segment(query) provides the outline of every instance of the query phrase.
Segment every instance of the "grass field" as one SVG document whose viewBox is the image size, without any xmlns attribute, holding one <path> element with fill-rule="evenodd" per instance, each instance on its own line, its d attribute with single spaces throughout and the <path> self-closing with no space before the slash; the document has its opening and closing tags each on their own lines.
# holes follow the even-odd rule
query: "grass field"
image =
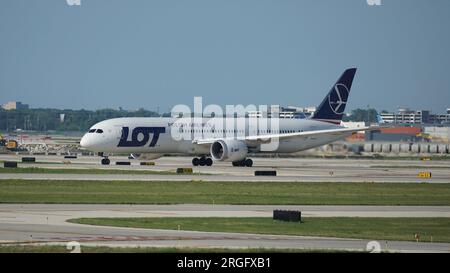
<svg viewBox="0 0 450 273">
<path fill-rule="evenodd" d="M 19 180 L 0 180 L 0 203 L 79 203 L 102 204 L 252 204 L 283 205 L 287 204 L 312 205 L 450 205 L 450 184 L 382 183 L 339 183 L 259 182 L 177 182 L 159 181 L 155 182 L 137 181 L 75 181 Z"/>
<path fill-rule="evenodd" d="M 302 223 L 275 221 L 270 218 L 211 218 L 206 218 L 85 218 L 69 220 L 70 222 L 84 224 L 109 226 L 130 227 L 156 229 L 166 229 L 177 230 L 179 225 L 181 230 L 248 233 L 259 234 L 315 236 L 383 240 L 391 240 L 414 241 L 414 234 L 420 234 L 421 241 L 446 242 L 450 242 L 450 218 L 370 218 L 348 217 L 314 218 L 305 218 Z"/>
<path fill-rule="evenodd" d="M 143 175 L 148 174 L 169 174 L 174 175 L 172 174 L 177 174 L 175 170 L 173 171 L 165 171 L 143 170 L 135 170 L 113 169 L 109 169 L 87 168 L 74 168 L 70 169 L 62 168 L 51 168 L 29 167 L 21 167 L 19 168 L 0 168 L 0 173 L 29 173 L 52 174 L 139 174 Z"/>
<path fill-rule="evenodd" d="M 173 247 L 172 248 L 168 247 L 104 247 L 84 246 L 81 243 L 81 252 L 84 253 L 325 253 L 334 252 L 338 253 L 347 251 L 311 249 L 288 249 L 266 248 L 187 248 L 181 247 L 177 248 Z M 60 245 L 0 245 L 0 253 L 70 253 L 66 246 Z"/>
</svg>

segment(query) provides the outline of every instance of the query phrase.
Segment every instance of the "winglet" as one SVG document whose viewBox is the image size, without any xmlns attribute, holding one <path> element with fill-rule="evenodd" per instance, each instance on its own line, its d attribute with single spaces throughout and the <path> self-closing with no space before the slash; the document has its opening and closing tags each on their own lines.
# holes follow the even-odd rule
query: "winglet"
<svg viewBox="0 0 450 273">
<path fill-rule="evenodd" d="M 357 68 L 350 68 L 345 71 L 338 80 L 333 86 L 327 95 L 317 109 L 312 117 L 312 119 L 338 124 L 341 122 L 345 109 L 351 88 L 354 77 L 356 73 Z"/>
</svg>

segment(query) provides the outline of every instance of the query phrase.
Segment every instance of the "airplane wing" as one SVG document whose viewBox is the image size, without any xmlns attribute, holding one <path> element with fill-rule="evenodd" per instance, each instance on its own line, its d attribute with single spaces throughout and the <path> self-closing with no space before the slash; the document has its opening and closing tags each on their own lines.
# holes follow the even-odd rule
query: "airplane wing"
<svg viewBox="0 0 450 273">
<path fill-rule="evenodd" d="M 339 136 L 344 137 L 350 135 L 359 131 L 369 131 L 378 130 L 381 128 L 377 126 L 377 127 L 346 128 L 320 130 L 292 133 L 276 134 L 260 135 L 252 136 L 238 137 L 237 140 L 242 140 L 251 145 L 268 143 L 272 141 L 272 139 L 277 140 L 290 139 L 295 138 L 304 139 L 316 137 L 324 135 Z M 218 140 L 224 138 L 210 138 L 206 139 L 199 139 L 192 142 L 195 144 L 204 145 L 211 144 Z M 234 139 L 233 137 L 229 139 Z"/>
</svg>

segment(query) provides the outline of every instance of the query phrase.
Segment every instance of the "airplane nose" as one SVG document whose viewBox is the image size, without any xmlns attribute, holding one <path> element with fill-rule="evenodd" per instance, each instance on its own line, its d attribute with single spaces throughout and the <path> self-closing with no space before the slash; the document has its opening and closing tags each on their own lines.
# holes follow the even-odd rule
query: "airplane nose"
<svg viewBox="0 0 450 273">
<path fill-rule="evenodd" d="M 88 146 L 88 140 L 86 134 L 85 137 L 84 135 L 80 141 L 80 146 L 83 148 L 88 148 L 89 144 Z"/>
</svg>

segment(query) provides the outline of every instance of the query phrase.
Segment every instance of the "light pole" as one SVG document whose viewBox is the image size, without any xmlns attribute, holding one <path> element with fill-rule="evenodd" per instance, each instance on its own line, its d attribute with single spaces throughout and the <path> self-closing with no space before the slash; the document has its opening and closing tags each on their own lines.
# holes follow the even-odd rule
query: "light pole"
<svg viewBox="0 0 450 273">
<path fill-rule="evenodd" d="M 369 126 L 370 124 L 370 105 L 367 105 L 367 122 Z"/>
</svg>

